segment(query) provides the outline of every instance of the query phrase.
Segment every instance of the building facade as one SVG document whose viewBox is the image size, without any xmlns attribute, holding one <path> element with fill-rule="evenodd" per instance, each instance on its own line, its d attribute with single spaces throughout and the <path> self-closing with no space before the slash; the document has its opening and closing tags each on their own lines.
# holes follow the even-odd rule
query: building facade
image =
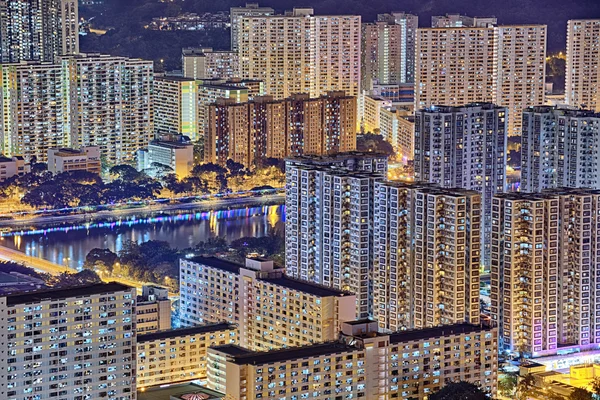
<svg viewBox="0 0 600 400">
<path fill-rule="evenodd" d="M 275 15 L 274 9 L 267 7 L 260 7 L 258 3 L 246 3 L 245 7 L 234 7 L 230 8 L 231 36 L 231 47 L 232 52 L 239 52 L 239 47 L 238 43 L 239 39 L 241 20 L 243 17 L 258 16 L 268 16 Z"/>
<path fill-rule="evenodd" d="M 189 49 L 183 49 L 182 54 L 183 77 L 196 80 L 203 79 L 231 79 L 239 76 L 239 58 L 237 52 L 233 51 L 215 51 L 211 48 L 202 48 L 198 49 L 193 48 Z"/>
<path fill-rule="evenodd" d="M 565 102 L 571 106 L 600 112 L 600 19 L 593 20 L 569 20 L 567 24 L 567 41 L 566 45 L 567 53 L 566 63 Z"/>
<path fill-rule="evenodd" d="M 476 191 L 481 194 L 481 211 L 484 216 L 481 235 L 482 241 L 482 262 L 489 266 L 489 240 L 491 229 L 490 213 L 493 195 L 506 189 L 506 176 L 505 172 L 508 124 L 507 119 L 508 109 L 490 104 L 471 104 L 463 107 L 433 107 L 415 112 L 415 137 L 414 150 L 415 181 L 420 181 L 434 183 L 446 188 L 458 187 Z"/>
<path fill-rule="evenodd" d="M 211 322 L 225 322 L 237 324 L 240 345 L 251 350 L 268 350 L 333 340 L 337 337 L 342 322 L 355 319 L 355 296 L 347 293 L 287 277 L 283 274 L 283 270 L 274 267 L 273 262 L 260 259 L 247 259 L 245 266 L 212 257 L 200 257 L 192 260 L 182 259 L 180 263 L 180 318 L 183 326 L 191 326 Z"/>
<path fill-rule="evenodd" d="M 550 192 L 530 194 L 524 193 L 503 194 L 495 196 L 492 212 L 493 225 L 492 240 L 491 297 L 491 313 L 493 322 L 498 324 L 501 348 L 512 353 L 535 357 L 557 354 L 560 349 L 577 351 L 594 350 L 600 348 L 600 330 L 595 317 L 599 312 L 593 280 L 597 273 L 596 249 L 600 243 L 600 238 L 595 228 L 600 221 L 598 215 L 600 192 L 594 190 L 574 189 L 561 189 Z"/>
<path fill-rule="evenodd" d="M 111 400 L 134 400 L 136 396 L 136 377 L 135 292 L 134 288 L 115 283 L 108 283 L 74 288 L 37 291 L 0 297 L 0 312 L 5 322 L 0 326 L 1 363 L 4 367 L 0 372 L 0 396 L 7 400 L 21 400 L 25 398 L 78 400 L 84 398 L 103 398 Z"/>
<path fill-rule="evenodd" d="M 543 106 L 527 108 L 523 114 L 523 132 L 521 140 L 521 191 L 530 192 L 536 192 L 546 189 L 565 187 L 578 188 L 600 188 L 600 178 L 597 173 L 600 169 L 600 114 L 591 111 Z"/>
<path fill-rule="evenodd" d="M 240 18 L 239 41 L 240 73 L 241 77 L 264 81 L 266 93 L 278 99 L 284 99 L 296 93 L 309 93 L 311 97 L 318 97 L 330 91 L 344 91 L 347 95 L 355 96 L 359 95 L 361 51 L 360 44 L 361 20 L 359 16 L 315 16 L 312 9 L 295 9 L 291 14 L 272 16 L 250 16 Z"/>
<path fill-rule="evenodd" d="M 164 385 L 193 380 L 206 379 L 207 365 L 207 351 L 209 347 L 226 345 L 237 343 L 236 327 L 226 323 L 216 323 L 152 333 L 148 334 L 138 335 L 137 346 L 137 390 L 144 390 L 150 387 Z"/>
<path fill-rule="evenodd" d="M 5 181 L 5 180 L 17 175 L 20 176 L 30 171 L 29 165 L 26 165 L 23 157 L 19 156 L 8 157 L 4 157 L 0 155 L 0 182 Z"/>
<path fill-rule="evenodd" d="M 142 286 L 142 296 L 137 296 L 136 311 L 136 331 L 138 334 L 147 334 L 171 329 L 171 302 L 168 296 L 168 289 L 155 286 Z"/>
<path fill-rule="evenodd" d="M 180 180 L 188 176 L 192 170 L 194 165 L 194 145 L 185 137 L 178 141 L 172 140 L 154 140 L 150 142 L 147 148 L 138 150 L 137 154 L 138 170 L 148 170 L 151 174 L 153 169 L 161 166 L 168 167 L 170 173 L 174 173 Z"/>
<path fill-rule="evenodd" d="M 25 61 L 57 62 L 60 55 L 75 54 L 79 53 L 79 31 L 78 0 L 38 0 L 34 1 L 8 0 L 0 3 L 0 13 L 2 17 L 0 24 L 1 63 L 11 63 Z"/>
<path fill-rule="evenodd" d="M 96 146 L 90 146 L 79 149 L 63 148 L 53 148 L 48 150 L 47 160 L 48 170 L 54 174 L 75 171 L 88 171 L 99 175 L 102 171 L 100 156 L 100 149 Z"/>
<path fill-rule="evenodd" d="M 153 84 L 153 89 L 152 96 L 154 108 L 154 132 L 155 136 L 167 134 L 180 135 L 185 135 L 194 141 L 199 139 L 200 135 L 199 120 L 198 82 L 194 79 L 168 76 L 156 77 Z"/>
<path fill-rule="evenodd" d="M 414 158 L 414 145 L 415 119 L 408 110 L 391 107 L 383 107 L 380 111 L 380 133 L 386 141 L 393 146 L 396 160 L 406 164 Z"/>
</svg>

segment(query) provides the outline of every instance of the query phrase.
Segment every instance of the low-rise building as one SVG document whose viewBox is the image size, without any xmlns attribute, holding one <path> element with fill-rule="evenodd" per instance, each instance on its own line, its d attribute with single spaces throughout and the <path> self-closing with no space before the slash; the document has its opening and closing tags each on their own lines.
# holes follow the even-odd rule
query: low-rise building
<svg viewBox="0 0 600 400">
<path fill-rule="evenodd" d="M 151 285 L 142 287 L 142 295 L 137 297 L 137 304 L 136 313 L 137 317 L 136 326 L 136 332 L 139 334 L 146 334 L 171 329 L 171 302 L 168 296 L 168 289 Z"/>
<path fill-rule="evenodd" d="M 292 398 L 307 393 L 315 399 L 348 398 L 383 399 L 424 399 L 450 382 L 467 381 L 480 386 L 493 397 L 497 390 L 497 329 L 467 324 L 460 324 L 386 334 L 377 333 L 377 322 L 366 320 L 343 323 L 341 338 L 337 341 L 265 352 L 253 352 L 235 345 L 217 346 L 208 350 L 208 388 L 226 393 L 227 398 L 242 400 L 261 398 Z"/>
<path fill-rule="evenodd" d="M 385 107 L 392 107 L 392 102 L 380 96 L 364 95 L 360 97 L 359 114 L 359 121 L 361 124 L 363 132 L 368 132 L 378 134 L 380 129 L 380 119 L 381 109 Z"/>
<path fill-rule="evenodd" d="M 213 257 L 197 257 L 193 259 L 181 259 L 180 264 L 180 319 L 183 326 L 191 326 L 211 322 L 225 322 L 238 324 L 238 331 L 241 345 L 252 350 L 266 350 L 317 343 L 336 339 L 342 322 L 355 319 L 355 296 L 352 294 L 290 278 L 284 275 L 282 268 L 276 268 L 272 261 L 261 259 L 247 259 L 245 266 Z"/>
<path fill-rule="evenodd" d="M 138 151 L 138 170 L 149 170 L 152 175 L 152 169 L 156 168 L 157 164 L 168 167 L 176 174 L 179 179 L 186 177 L 191 171 L 194 165 L 194 152 L 193 145 L 186 136 L 181 136 L 179 141 L 171 140 L 153 140 L 146 149 L 142 149 Z"/>
<path fill-rule="evenodd" d="M 25 159 L 21 156 L 5 157 L 0 154 L 0 182 L 10 178 L 16 175 L 23 175 L 28 172 L 29 172 L 30 168 L 28 164 L 25 164 Z"/>
<path fill-rule="evenodd" d="M 527 376 L 532 376 L 533 387 L 529 390 L 528 399 L 537 400 L 546 400 L 549 393 L 564 399 L 569 399 L 573 391 L 578 388 L 586 390 L 593 393 L 593 382 L 600 377 L 600 364 L 584 364 L 572 366 L 567 369 L 563 369 L 559 371 L 547 369 L 546 365 L 535 362 L 528 362 L 519 367 L 519 380 L 523 379 Z"/>
<path fill-rule="evenodd" d="M 48 170 L 54 174 L 75 171 L 86 171 L 98 174 L 102 173 L 101 172 L 100 147 L 96 146 L 87 146 L 80 149 L 64 148 L 54 148 L 48 149 L 47 157 L 48 161 Z"/>
<path fill-rule="evenodd" d="M 406 163 L 414 158 L 414 118 L 408 110 L 394 107 L 383 107 L 380 111 L 380 133 L 384 139 L 392 145 L 396 154 L 396 160 Z"/>
<path fill-rule="evenodd" d="M 207 349 L 210 347 L 237 343 L 236 326 L 225 323 L 216 323 L 139 335 L 137 343 L 137 389 L 155 386 L 202 379 L 206 379 L 207 361 Z"/>
</svg>

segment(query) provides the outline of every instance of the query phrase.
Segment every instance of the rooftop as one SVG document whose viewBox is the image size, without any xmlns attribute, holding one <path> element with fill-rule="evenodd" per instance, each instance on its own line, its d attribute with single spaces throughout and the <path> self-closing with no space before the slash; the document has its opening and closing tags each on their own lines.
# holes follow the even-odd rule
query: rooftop
<svg viewBox="0 0 600 400">
<path fill-rule="evenodd" d="M 149 145 L 160 147 L 175 149 L 182 149 L 193 146 L 192 143 L 169 141 L 154 140 L 149 143 Z"/>
<path fill-rule="evenodd" d="M 263 352 L 253 352 L 235 345 L 216 346 L 212 348 L 229 356 L 231 362 L 240 365 L 260 365 L 299 359 L 313 357 L 323 356 L 331 354 L 335 354 L 358 351 L 358 348 L 339 342 L 330 342 L 326 343 L 315 344 L 306 346 L 286 348 L 282 349 Z"/>
<path fill-rule="evenodd" d="M 29 292 L 25 294 L 6 295 L 7 306 L 13 306 L 21 304 L 37 303 L 37 302 L 57 300 L 69 298 L 90 296 L 95 295 L 112 293 L 122 291 L 131 291 L 132 287 L 114 282 L 107 283 L 95 284 L 86 286 L 55 289 L 35 291 Z"/>
<path fill-rule="evenodd" d="M 263 280 L 276 285 L 321 297 L 340 296 L 351 295 L 348 293 L 324 286 L 306 282 L 305 281 L 297 280 L 286 276 L 282 276 L 278 278 L 273 278 L 261 279 Z"/>
<path fill-rule="evenodd" d="M 141 334 L 137 336 L 137 343 L 142 343 L 159 340 L 174 338 L 183 336 L 214 332 L 236 328 L 234 325 L 226 323 L 210 323 L 212 324 L 207 324 L 184 328 L 167 330 L 146 334 Z"/>
<path fill-rule="evenodd" d="M 194 79 L 185 77 L 170 75 L 168 76 L 156 76 L 155 79 L 157 81 L 164 81 L 183 82 L 193 82 L 196 80 Z"/>
<path fill-rule="evenodd" d="M 390 343 L 397 343 L 413 341 L 447 336 L 473 333 L 490 331 L 494 328 L 486 327 L 482 327 L 478 325 L 474 325 L 465 323 L 459 323 L 461 324 L 448 325 L 429 328 L 401 331 L 390 334 Z"/>
<path fill-rule="evenodd" d="M 180 400 L 184 394 L 193 394 L 197 393 L 209 395 L 208 400 L 222 399 L 225 395 L 193 383 L 185 383 L 181 384 L 174 384 L 157 387 L 147 388 L 137 391 L 137 400 Z"/>
</svg>

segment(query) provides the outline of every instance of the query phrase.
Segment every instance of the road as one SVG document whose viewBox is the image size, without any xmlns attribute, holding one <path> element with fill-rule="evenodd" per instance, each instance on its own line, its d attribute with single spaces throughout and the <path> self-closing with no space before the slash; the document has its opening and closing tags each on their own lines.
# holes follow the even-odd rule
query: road
<svg viewBox="0 0 600 400">
<path fill-rule="evenodd" d="M 35 257 L 29 256 L 19 251 L 0 246 L 0 259 L 20 263 L 37 271 L 54 275 L 58 275 L 62 273 L 77 273 L 77 270 Z M 106 282 L 117 282 L 137 288 L 139 293 L 144 283 L 135 281 L 125 278 L 118 278 L 110 277 L 102 280 Z M 169 294 L 174 296 L 176 294 Z"/>
<path fill-rule="evenodd" d="M 286 195 L 280 194 L 274 194 L 257 197 L 251 197 L 205 200 L 199 202 L 170 204 L 165 204 L 157 203 L 135 208 L 105 210 L 92 213 L 63 215 L 35 215 L 28 218 L 5 220 L 0 220 L 0 227 L 15 228 L 29 228 L 33 226 L 40 226 L 48 224 L 88 222 L 98 219 L 109 220 L 131 215 L 136 215 L 141 213 L 173 211 L 182 210 L 211 210 L 235 206 L 258 206 L 266 204 L 283 204 Z"/>
</svg>

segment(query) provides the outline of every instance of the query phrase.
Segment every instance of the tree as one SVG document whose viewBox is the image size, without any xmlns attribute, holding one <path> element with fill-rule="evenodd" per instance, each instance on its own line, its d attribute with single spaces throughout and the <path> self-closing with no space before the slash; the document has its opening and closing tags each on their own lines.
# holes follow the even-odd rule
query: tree
<svg viewBox="0 0 600 400">
<path fill-rule="evenodd" d="M 532 390 L 535 385 L 535 377 L 530 373 L 520 378 L 517 387 L 517 399 L 526 399 L 530 394 Z"/>
<path fill-rule="evenodd" d="M 116 253 L 113 252 L 108 249 L 94 248 L 87 255 L 84 264 L 84 268 L 88 269 L 95 270 L 99 269 L 104 270 L 111 274 L 113 269 L 114 264 L 118 261 L 118 257 Z"/>
<path fill-rule="evenodd" d="M 509 396 L 513 395 L 516 389 L 517 385 L 517 381 L 518 381 L 516 373 L 506 373 L 503 378 L 499 380 L 498 385 L 498 389 L 500 393 L 504 396 Z"/>
<path fill-rule="evenodd" d="M 244 169 L 244 165 L 235 161 L 231 159 L 227 159 L 226 166 L 231 176 L 238 176 L 243 174 Z"/>
<path fill-rule="evenodd" d="M 141 173 L 133 167 L 129 165 L 121 164 L 123 165 L 117 165 L 113 167 L 109 170 L 110 175 L 115 179 L 120 179 L 124 181 L 134 181 L 140 177 Z"/>
<path fill-rule="evenodd" d="M 392 156 L 396 154 L 395 153 L 392 145 L 383 138 L 383 136 L 369 133 L 362 135 L 358 135 L 357 138 L 356 147 L 357 151 L 368 152 L 373 152 L 382 153 L 388 156 Z"/>
<path fill-rule="evenodd" d="M 581 388 L 575 388 L 570 394 L 568 398 L 568 400 L 592 400 L 593 398 L 593 394 L 585 389 Z"/>
<path fill-rule="evenodd" d="M 477 386 L 471 383 L 464 381 L 456 382 L 449 383 L 440 390 L 434 393 L 430 396 L 430 400 L 489 400 L 485 393 Z"/>
<path fill-rule="evenodd" d="M 600 397 L 600 379 L 599 377 L 595 377 L 597 378 L 594 378 L 591 384 L 593 393 L 598 397 Z"/>
</svg>

